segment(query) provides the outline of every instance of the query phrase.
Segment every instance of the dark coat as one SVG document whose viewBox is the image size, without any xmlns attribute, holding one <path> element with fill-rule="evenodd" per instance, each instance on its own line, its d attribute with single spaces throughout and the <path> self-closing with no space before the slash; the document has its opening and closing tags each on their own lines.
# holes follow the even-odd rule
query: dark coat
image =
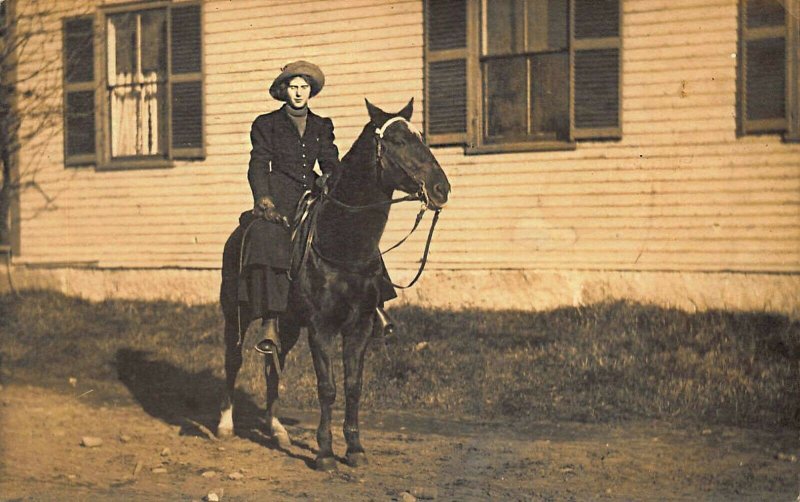
<svg viewBox="0 0 800 502">
<path fill-rule="evenodd" d="M 255 202 L 263 196 L 271 197 L 279 212 L 291 220 L 297 205 L 303 193 L 312 188 L 317 177 L 313 170 L 317 161 L 322 172 L 333 174 L 339 165 L 338 149 L 334 143 L 333 122 L 328 118 L 320 117 L 309 110 L 304 133 L 302 138 L 283 105 L 280 109 L 257 117 L 253 123 L 251 131 L 252 148 L 248 172 L 248 178 Z M 250 227 L 244 261 L 244 265 L 261 265 L 288 270 L 290 264 L 291 246 L 290 232 L 278 225 L 261 220 Z"/>
</svg>

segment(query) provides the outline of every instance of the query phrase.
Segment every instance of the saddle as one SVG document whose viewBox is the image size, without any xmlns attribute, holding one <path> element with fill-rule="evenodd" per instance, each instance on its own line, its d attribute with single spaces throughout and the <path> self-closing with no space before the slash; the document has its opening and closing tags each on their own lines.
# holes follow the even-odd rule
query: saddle
<svg viewBox="0 0 800 502">
<path fill-rule="evenodd" d="M 295 277 L 313 237 L 312 232 L 313 222 L 316 216 L 320 195 L 307 190 L 299 201 L 292 219 L 291 232 L 291 241 L 289 277 Z M 248 234 L 251 225 L 260 218 L 252 213 L 251 209 L 240 214 L 239 225 L 243 231 L 241 249 L 242 256 L 249 245 L 250 239 Z M 239 274 L 243 272 L 241 260 Z"/>
</svg>

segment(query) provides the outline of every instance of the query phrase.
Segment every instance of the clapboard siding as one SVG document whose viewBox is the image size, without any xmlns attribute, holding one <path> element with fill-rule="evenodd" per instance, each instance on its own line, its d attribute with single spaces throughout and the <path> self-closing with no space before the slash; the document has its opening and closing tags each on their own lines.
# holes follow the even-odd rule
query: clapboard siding
<svg viewBox="0 0 800 502">
<path fill-rule="evenodd" d="M 575 150 L 466 156 L 460 147 L 436 148 L 434 152 L 448 173 L 453 189 L 451 202 L 443 212 L 428 264 L 433 269 L 559 269 L 800 272 L 800 145 L 783 144 L 777 136 L 735 137 L 737 9 L 735 0 L 623 0 L 622 140 L 617 142 L 580 142 Z M 287 61 L 303 58 L 319 63 L 326 72 L 326 90 L 311 102 L 316 112 L 333 117 L 342 156 L 366 123 L 364 96 L 391 112 L 415 97 L 415 122 L 422 128 L 423 90 L 422 1 L 347 0 L 294 2 L 262 0 L 205 0 L 204 7 L 206 159 L 165 169 L 107 172 L 86 168 L 64 169 L 60 119 L 52 132 L 22 146 L 21 165 L 37 184 L 22 195 L 21 260 L 31 263 L 74 261 L 113 267 L 184 267 L 219 268 L 222 246 L 240 213 L 252 203 L 246 179 L 250 125 L 254 117 L 278 106 L 265 92 L 270 80 Z M 59 9 L 38 38 L 39 48 L 56 63 L 37 74 L 36 82 L 53 88 L 50 107 L 61 108 L 60 17 L 84 10 L 92 1 L 52 2 Z M 424 246 L 424 229 L 386 257 L 394 278 L 401 281 L 413 275 Z M 403 237 L 411 227 L 417 204 L 394 207 L 384 241 L 385 248 Z M 39 70 L 37 61 L 22 61 L 21 75 Z"/>
</svg>

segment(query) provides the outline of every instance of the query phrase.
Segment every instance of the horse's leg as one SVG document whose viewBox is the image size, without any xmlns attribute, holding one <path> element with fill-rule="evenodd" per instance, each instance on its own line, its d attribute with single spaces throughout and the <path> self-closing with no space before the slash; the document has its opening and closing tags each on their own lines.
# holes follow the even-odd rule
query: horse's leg
<svg viewBox="0 0 800 502">
<path fill-rule="evenodd" d="M 264 357 L 266 384 L 266 421 L 269 434 L 275 439 L 280 448 L 287 449 L 292 445 L 288 433 L 277 417 L 276 406 L 279 396 L 280 373 L 274 368 L 273 357 Z M 285 366 L 286 356 L 296 343 L 299 337 L 300 327 L 290 322 L 280 322 L 279 329 L 281 351 L 278 358 L 282 370 Z"/>
<path fill-rule="evenodd" d="M 316 459 L 316 470 L 332 471 L 337 468 L 332 446 L 331 419 L 331 409 L 336 397 L 336 391 L 335 380 L 331 361 L 333 341 L 333 336 L 329 333 L 320 331 L 315 327 L 309 329 L 308 339 L 317 379 L 318 395 L 321 413 L 317 434 L 318 451 Z"/>
<path fill-rule="evenodd" d="M 344 367 L 345 413 L 343 431 L 347 445 L 346 460 L 347 464 L 353 467 L 367 463 L 367 458 L 359 439 L 359 404 L 362 390 L 364 359 L 373 325 L 374 313 L 370 311 L 362 314 L 351 329 L 343 330 L 343 361 Z"/>
<path fill-rule="evenodd" d="M 230 316 L 225 316 L 225 331 L 224 335 L 226 348 L 225 357 L 225 365 L 226 383 L 223 393 L 223 399 L 221 405 L 221 417 L 217 429 L 217 436 L 223 438 L 231 437 L 234 431 L 233 414 L 233 403 L 235 388 L 235 382 L 239 371 L 242 365 L 242 345 L 240 341 L 239 324 L 236 318 L 231 319 Z M 245 325 L 242 330 L 246 329 Z"/>
</svg>

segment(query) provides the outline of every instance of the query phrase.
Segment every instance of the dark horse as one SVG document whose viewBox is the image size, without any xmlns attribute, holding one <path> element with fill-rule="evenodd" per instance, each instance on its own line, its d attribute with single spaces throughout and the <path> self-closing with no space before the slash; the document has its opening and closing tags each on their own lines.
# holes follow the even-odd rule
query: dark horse
<svg viewBox="0 0 800 502">
<path fill-rule="evenodd" d="M 429 209 L 439 210 L 446 204 L 450 188 L 448 179 L 417 130 L 409 122 L 413 108 L 413 99 L 398 114 L 388 114 L 366 101 L 370 120 L 348 153 L 342 159 L 340 173 L 329 196 L 323 196 L 318 204 L 313 244 L 293 276 L 288 311 L 279 318 L 280 353 L 279 362 L 282 367 L 289 351 L 297 342 L 301 327 L 308 327 L 308 339 L 317 378 L 321 416 L 317 432 L 318 452 L 315 466 L 322 471 L 336 469 L 332 444 L 331 423 L 331 408 L 337 394 L 332 364 L 335 336 L 342 335 L 346 408 L 343 430 L 347 445 L 346 462 L 353 467 L 367 461 L 359 437 L 358 415 L 365 353 L 375 322 L 375 309 L 379 301 L 379 285 L 384 275 L 378 245 L 386 224 L 394 189 L 417 195 Z M 223 259 L 221 302 L 225 320 L 226 368 L 226 386 L 218 432 L 219 437 L 233 434 L 233 396 L 236 377 L 242 363 L 242 342 L 250 317 L 246 305 L 239 306 L 237 298 L 241 244 L 245 230 L 239 226 L 226 242 Z M 269 357 L 265 359 L 267 432 L 284 448 L 291 444 L 285 429 L 273 414 L 273 407 L 278 397 L 280 371 L 276 371 Z"/>
</svg>

